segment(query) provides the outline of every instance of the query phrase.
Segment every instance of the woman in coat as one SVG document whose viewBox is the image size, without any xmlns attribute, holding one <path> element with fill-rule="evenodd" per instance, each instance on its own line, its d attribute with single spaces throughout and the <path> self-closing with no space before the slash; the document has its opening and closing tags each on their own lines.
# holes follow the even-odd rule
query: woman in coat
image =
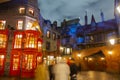
<svg viewBox="0 0 120 80">
<path fill-rule="evenodd" d="M 55 80 L 69 80 L 70 73 L 70 69 L 68 65 L 65 60 L 62 60 L 56 64 L 53 69 L 55 70 L 53 71 L 55 76 Z"/>
</svg>

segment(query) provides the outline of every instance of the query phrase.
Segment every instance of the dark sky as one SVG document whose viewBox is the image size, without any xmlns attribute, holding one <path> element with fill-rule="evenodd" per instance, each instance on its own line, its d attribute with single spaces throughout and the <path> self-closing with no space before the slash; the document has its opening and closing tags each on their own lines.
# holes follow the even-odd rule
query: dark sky
<svg viewBox="0 0 120 80">
<path fill-rule="evenodd" d="M 80 18 L 80 23 L 83 24 L 84 24 L 84 21 L 85 11 L 87 11 L 89 21 L 88 21 L 90 24 L 91 16 L 93 13 L 96 21 L 96 22 L 100 22 L 101 21 L 100 12 L 101 8 L 102 10 L 103 11 L 105 20 L 111 19 L 114 18 L 114 0 L 38 0 L 39 4 L 39 6 L 41 14 L 43 17 L 44 18 L 52 21 L 52 22 L 56 20 L 60 24 L 61 21 L 63 21 L 63 19 L 70 20 L 68 19 Z"/>
</svg>

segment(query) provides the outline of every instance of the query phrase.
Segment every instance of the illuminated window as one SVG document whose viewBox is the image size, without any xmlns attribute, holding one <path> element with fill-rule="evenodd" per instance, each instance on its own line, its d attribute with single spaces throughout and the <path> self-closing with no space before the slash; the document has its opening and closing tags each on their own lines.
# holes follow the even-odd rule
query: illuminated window
<svg viewBox="0 0 120 80">
<path fill-rule="evenodd" d="M 0 34 L 0 48 L 5 48 L 6 47 L 7 39 L 6 35 L 2 34 Z"/>
<path fill-rule="evenodd" d="M 33 26 L 32 28 L 33 24 L 32 22 L 28 22 L 26 29 L 27 30 L 36 30 L 35 26 L 34 28 Z"/>
<path fill-rule="evenodd" d="M 14 58 L 13 61 L 13 70 L 18 70 L 19 62 L 19 58 Z"/>
<path fill-rule="evenodd" d="M 33 65 L 33 55 L 25 55 L 25 67 L 26 65 L 25 69 L 29 70 L 33 68 L 32 63 Z"/>
<path fill-rule="evenodd" d="M 29 14 L 34 15 L 34 13 L 33 9 L 30 8 L 29 10 Z"/>
<path fill-rule="evenodd" d="M 47 38 L 50 38 L 50 31 L 47 31 Z"/>
<path fill-rule="evenodd" d="M 53 40 L 57 39 L 56 38 L 56 34 L 54 32 L 53 34 Z"/>
<path fill-rule="evenodd" d="M 0 20 L 0 30 L 1 30 L 5 29 L 6 21 L 2 20 Z"/>
<path fill-rule="evenodd" d="M 37 39 L 35 35 L 31 34 L 28 34 L 27 33 L 26 38 L 25 48 L 37 48 Z"/>
<path fill-rule="evenodd" d="M 23 7 L 19 8 L 19 12 L 20 14 L 24 14 L 25 13 L 25 9 L 26 8 Z"/>
<path fill-rule="evenodd" d="M 40 41 L 38 43 L 38 51 L 41 51 L 42 47 L 42 45 Z"/>
<path fill-rule="evenodd" d="M 0 55 L 0 69 L 4 68 L 3 67 L 4 57 L 4 55 Z"/>
<path fill-rule="evenodd" d="M 15 37 L 14 49 L 15 48 L 21 48 L 22 44 L 22 34 L 17 34 Z"/>
<path fill-rule="evenodd" d="M 17 29 L 22 29 L 23 27 L 23 21 L 21 20 L 20 19 L 17 23 Z"/>
</svg>

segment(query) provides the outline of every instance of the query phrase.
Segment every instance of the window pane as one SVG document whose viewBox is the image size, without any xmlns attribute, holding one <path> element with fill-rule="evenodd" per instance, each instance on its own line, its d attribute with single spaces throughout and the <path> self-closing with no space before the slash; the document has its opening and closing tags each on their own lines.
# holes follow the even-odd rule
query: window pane
<svg viewBox="0 0 120 80">
<path fill-rule="evenodd" d="M 47 31 L 47 38 L 50 38 L 50 31 Z"/>
<path fill-rule="evenodd" d="M 6 21 L 2 20 L 0 20 L 0 28 L 1 30 L 5 29 Z"/>
<path fill-rule="evenodd" d="M 29 10 L 29 14 L 34 15 L 34 13 L 33 9 L 30 8 Z"/>
<path fill-rule="evenodd" d="M 19 62 L 19 58 L 14 58 L 13 61 L 13 70 L 18 70 Z"/>
<path fill-rule="evenodd" d="M 24 60 L 26 61 L 24 63 L 25 69 L 29 70 L 33 68 L 32 63 L 33 65 L 33 55 L 25 55 Z"/>
<path fill-rule="evenodd" d="M 37 37 L 33 34 L 27 34 L 26 39 L 25 48 L 37 48 Z"/>
<path fill-rule="evenodd" d="M 0 69 L 4 68 L 3 67 L 4 57 L 4 55 L 0 55 Z"/>
<path fill-rule="evenodd" d="M 17 29 L 22 29 L 23 27 L 23 21 L 21 20 L 19 20 L 17 24 Z"/>
<path fill-rule="evenodd" d="M 20 14 L 24 14 L 25 13 L 25 9 L 26 8 L 23 7 L 19 8 L 19 12 Z"/>
<path fill-rule="evenodd" d="M 14 49 L 15 48 L 21 48 L 22 44 L 22 34 L 17 34 L 15 37 Z"/>
<path fill-rule="evenodd" d="M 0 48 L 5 48 L 6 47 L 7 39 L 6 35 L 0 34 Z"/>
</svg>

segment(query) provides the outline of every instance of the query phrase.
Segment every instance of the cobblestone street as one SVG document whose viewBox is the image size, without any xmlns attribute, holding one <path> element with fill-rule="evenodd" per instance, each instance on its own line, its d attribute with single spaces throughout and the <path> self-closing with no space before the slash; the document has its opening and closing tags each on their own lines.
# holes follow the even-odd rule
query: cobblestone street
<svg viewBox="0 0 120 80">
<path fill-rule="evenodd" d="M 76 80 L 120 80 L 120 74 L 112 74 L 105 72 L 91 71 L 83 71 L 79 73 L 77 78 L 79 78 Z M 27 79 L 28 78 L 25 79 L 25 78 L 11 77 L 0 77 L 0 80 L 33 80 L 35 80 L 31 78 Z"/>
</svg>

